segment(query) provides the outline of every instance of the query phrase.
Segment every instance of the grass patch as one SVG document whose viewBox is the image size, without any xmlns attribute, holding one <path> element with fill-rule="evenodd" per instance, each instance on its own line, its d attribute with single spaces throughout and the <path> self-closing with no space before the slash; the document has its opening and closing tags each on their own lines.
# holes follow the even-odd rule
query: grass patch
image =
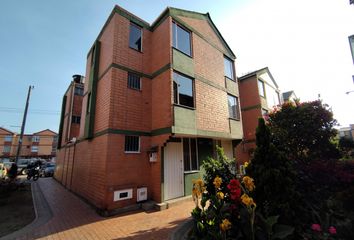
<svg viewBox="0 0 354 240">
<path fill-rule="evenodd" d="M 30 223 L 35 219 L 35 214 L 32 197 L 31 190 L 31 185 L 25 185 L 21 186 L 16 189 L 9 189 L 4 186 L 0 186 L 0 237 L 7 235 L 24 227 Z"/>
</svg>

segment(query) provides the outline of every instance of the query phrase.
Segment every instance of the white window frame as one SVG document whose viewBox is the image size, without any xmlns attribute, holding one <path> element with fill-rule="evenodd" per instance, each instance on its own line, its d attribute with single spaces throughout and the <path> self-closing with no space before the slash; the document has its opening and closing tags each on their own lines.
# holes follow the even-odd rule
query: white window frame
<svg viewBox="0 0 354 240">
<path fill-rule="evenodd" d="M 141 143 L 141 139 L 140 136 L 132 135 L 125 135 L 124 148 L 124 152 L 127 153 L 140 153 L 141 147 L 140 148 Z M 125 146 L 126 141 L 126 137 L 138 137 L 138 151 L 126 151 Z"/>
<path fill-rule="evenodd" d="M 40 136 L 35 135 L 33 136 L 32 137 L 32 142 L 40 142 Z"/>
<path fill-rule="evenodd" d="M 11 151 L 11 146 L 9 145 L 5 145 L 3 148 L 3 153 L 10 153 Z M 8 151 L 4 151 L 7 149 L 8 149 Z"/>
<path fill-rule="evenodd" d="M 31 153 L 38 153 L 39 151 L 39 146 L 31 146 Z M 36 148 L 36 151 L 32 150 L 35 148 Z"/>
<path fill-rule="evenodd" d="M 6 135 L 4 138 L 4 142 L 12 142 L 13 138 L 14 137 L 10 135 Z M 9 139 L 10 139 L 10 140 L 9 141 Z"/>
</svg>

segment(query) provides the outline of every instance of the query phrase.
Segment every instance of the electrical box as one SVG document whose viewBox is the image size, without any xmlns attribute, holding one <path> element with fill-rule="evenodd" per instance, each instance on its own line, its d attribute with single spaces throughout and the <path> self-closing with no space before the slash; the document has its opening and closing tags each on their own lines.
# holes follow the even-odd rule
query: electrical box
<svg viewBox="0 0 354 240">
<path fill-rule="evenodd" d="M 133 198 L 132 197 L 132 190 L 134 189 L 123 189 L 125 190 L 114 191 L 114 201 L 119 201 L 129 199 Z"/>
<path fill-rule="evenodd" d="M 157 152 L 150 152 L 149 155 L 149 161 L 152 162 L 156 162 L 157 160 Z"/>
<path fill-rule="evenodd" d="M 147 187 L 140 187 L 142 188 L 137 188 L 137 202 L 146 201 L 147 199 Z"/>
</svg>

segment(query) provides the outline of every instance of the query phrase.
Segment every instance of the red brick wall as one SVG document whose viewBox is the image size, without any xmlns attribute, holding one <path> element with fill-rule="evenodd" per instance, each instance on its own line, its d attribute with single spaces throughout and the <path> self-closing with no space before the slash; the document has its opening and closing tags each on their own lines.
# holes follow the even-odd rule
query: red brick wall
<svg viewBox="0 0 354 240">
<path fill-rule="evenodd" d="M 242 80 L 239 85 L 240 96 L 240 100 L 241 108 L 245 108 L 261 104 L 260 100 L 260 96 L 258 92 L 257 78 L 258 77 L 254 76 L 246 80 Z"/>
</svg>

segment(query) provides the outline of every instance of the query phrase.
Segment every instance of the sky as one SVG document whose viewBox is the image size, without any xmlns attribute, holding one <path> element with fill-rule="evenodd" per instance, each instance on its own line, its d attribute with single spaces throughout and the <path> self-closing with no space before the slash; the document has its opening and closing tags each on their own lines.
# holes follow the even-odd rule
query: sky
<svg viewBox="0 0 354 240">
<path fill-rule="evenodd" d="M 25 133 L 33 133 L 47 128 L 58 132 L 62 98 L 75 73 L 85 75 L 86 59 L 87 53 L 116 3 L 151 24 L 167 6 L 205 13 L 209 12 L 213 21 L 237 57 L 235 62 L 237 77 L 267 66 L 283 92 L 293 90 L 302 101 L 316 100 L 319 94 L 324 103 L 329 104 L 340 125 L 344 127 L 354 122 L 354 93 L 344 94 L 354 89 L 353 78 L 354 66 L 347 37 L 354 34 L 354 5 L 349 5 L 349 0 L 299 0 L 295 1 L 285 0 L 222 0 L 218 1 L 204 0 L 151 0 L 147 1 L 137 0 L 121 1 L 105 0 L 59 0 L 2 0 L 0 6 L 0 126 L 19 133 L 29 85 L 35 86 L 31 93 Z"/>
</svg>

